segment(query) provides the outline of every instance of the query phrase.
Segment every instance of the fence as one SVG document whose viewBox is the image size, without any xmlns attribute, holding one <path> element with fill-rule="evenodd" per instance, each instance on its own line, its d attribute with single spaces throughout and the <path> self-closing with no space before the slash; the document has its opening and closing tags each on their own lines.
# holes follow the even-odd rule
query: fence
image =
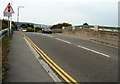
<svg viewBox="0 0 120 84">
<path fill-rule="evenodd" d="M 7 33 L 8 37 L 10 33 L 9 34 L 9 29 L 7 28 L 0 31 L 0 36 L 1 40 Z"/>
<path fill-rule="evenodd" d="M 120 39 L 119 40 L 120 32 L 120 27 L 109 27 L 99 26 L 95 27 L 97 26 L 87 25 L 79 25 L 81 26 L 69 27 L 65 27 L 63 28 L 62 33 L 70 34 L 77 35 L 85 37 L 98 38 L 109 40 L 119 41 Z"/>
<path fill-rule="evenodd" d="M 120 31 L 120 27 L 112 27 L 102 26 L 98 26 L 98 30 L 105 30 L 116 31 Z M 75 26 L 75 28 L 89 28 L 94 29 L 94 26 L 92 25 L 78 25 L 80 26 Z M 74 27 L 70 26 L 68 27 L 64 27 L 64 29 L 72 29 Z"/>
<path fill-rule="evenodd" d="M 108 29 L 114 31 L 115 30 L 120 31 L 120 27 L 111 27 L 99 26 L 99 29 Z"/>
<path fill-rule="evenodd" d="M 0 31 L 0 82 L 7 76 L 9 68 L 9 64 L 7 55 L 9 50 L 9 41 L 12 35 L 12 33 L 10 33 L 9 28 L 7 28 Z"/>
</svg>

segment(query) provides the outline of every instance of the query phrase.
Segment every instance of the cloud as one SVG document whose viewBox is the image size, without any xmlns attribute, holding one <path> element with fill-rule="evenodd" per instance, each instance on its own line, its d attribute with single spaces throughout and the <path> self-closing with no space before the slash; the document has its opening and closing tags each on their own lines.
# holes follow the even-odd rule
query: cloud
<svg viewBox="0 0 120 84">
<path fill-rule="evenodd" d="M 60 22 L 65 21 L 75 24 L 81 24 L 85 22 L 91 23 L 94 24 L 102 24 L 116 25 L 117 17 L 117 4 L 119 0 L 22 0 L 24 1 L 18 0 L 13 0 L 13 9 L 15 10 L 15 14 L 13 14 L 13 20 L 17 21 L 16 20 L 17 14 L 17 7 L 23 5 L 21 6 L 25 6 L 25 8 L 21 8 L 20 11 L 20 21 L 29 21 L 39 23 L 49 24 L 53 24 L 60 21 Z M 0 0 L 0 8 L 1 8 L 0 13 L 0 18 L 6 18 L 2 16 L 3 12 L 3 11 L 10 0 Z"/>
<path fill-rule="evenodd" d="M 119 0 L 45 0 L 43 1 L 52 2 L 56 2 L 61 3 L 59 2 L 66 3 L 82 3 L 80 4 L 85 3 L 118 3 Z"/>
</svg>

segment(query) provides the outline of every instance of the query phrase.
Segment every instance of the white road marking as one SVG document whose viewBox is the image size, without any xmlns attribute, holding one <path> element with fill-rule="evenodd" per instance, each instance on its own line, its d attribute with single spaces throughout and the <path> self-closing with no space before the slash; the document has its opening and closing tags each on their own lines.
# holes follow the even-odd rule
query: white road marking
<svg viewBox="0 0 120 84">
<path fill-rule="evenodd" d="M 50 35 L 49 35 L 45 35 L 52 38 L 54 37 Z"/>
<path fill-rule="evenodd" d="M 110 57 L 110 56 L 105 54 L 91 49 L 78 45 L 77 46 L 86 50 L 91 51 L 98 54 L 102 55 L 106 57 Z"/>
<path fill-rule="evenodd" d="M 40 35 L 46 36 L 46 34 L 42 34 Z"/>
<path fill-rule="evenodd" d="M 63 34 L 59 34 L 57 35 L 61 35 Z"/>
<path fill-rule="evenodd" d="M 77 47 L 82 48 L 89 51 L 102 55 L 106 57 L 110 57 L 110 56 L 105 54 L 91 49 L 78 45 L 77 46 Z M 69 44 L 70 44 L 72 43 L 65 40 L 59 39 L 61 38 L 56 38 L 56 39 L 66 43 Z M 53 36 L 44 34 L 41 34 L 52 38 L 53 38 Z"/>
<path fill-rule="evenodd" d="M 53 38 L 53 36 L 45 34 L 40 33 L 36 33 L 34 34 L 38 34 L 46 36 Z"/>
<path fill-rule="evenodd" d="M 72 43 L 67 41 L 57 38 L 55 39 L 62 41 L 66 43 L 70 44 Z"/>
<path fill-rule="evenodd" d="M 33 33 L 35 34 L 44 35 L 45 37 L 45 34 L 39 33 Z"/>
</svg>

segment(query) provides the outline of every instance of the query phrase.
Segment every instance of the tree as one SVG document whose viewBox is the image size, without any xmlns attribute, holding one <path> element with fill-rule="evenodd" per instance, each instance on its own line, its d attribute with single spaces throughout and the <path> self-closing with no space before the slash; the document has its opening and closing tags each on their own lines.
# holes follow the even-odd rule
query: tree
<svg viewBox="0 0 120 84">
<path fill-rule="evenodd" d="M 31 23 L 30 27 L 34 28 L 34 25 L 32 24 Z"/>
<path fill-rule="evenodd" d="M 88 23 L 84 23 L 83 25 L 88 25 Z"/>
<path fill-rule="evenodd" d="M 26 27 L 30 27 L 30 24 L 28 23 L 27 22 Z"/>
<path fill-rule="evenodd" d="M 3 19 L 2 22 L 2 29 L 8 28 L 8 20 Z M 17 28 L 17 26 L 14 22 L 13 20 L 12 22 L 12 28 Z"/>
<path fill-rule="evenodd" d="M 73 26 L 71 24 L 67 23 L 63 22 L 65 23 L 60 23 L 52 26 L 51 29 L 62 29 L 62 27 L 64 27 Z"/>
<path fill-rule="evenodd" d="M 3 19 L 2 22 L 2 29 L 8 28 L 8 20 Z"/>
<path fill-rule="evenodd" d="M 17 29 L 17 26 L 13 20 L 12 23 L 12 29 Z"/>
<path fill-rule="evenodd" d="M 27 25 L 23 24 L 19 27 L 26 28 L 26 26 Z"/>
<path fill-rule="evenodd" d="M 29 27 L 34 28 L 34 25 L 32 24 L 27 23 L 26 27 Z"/>
</svg>

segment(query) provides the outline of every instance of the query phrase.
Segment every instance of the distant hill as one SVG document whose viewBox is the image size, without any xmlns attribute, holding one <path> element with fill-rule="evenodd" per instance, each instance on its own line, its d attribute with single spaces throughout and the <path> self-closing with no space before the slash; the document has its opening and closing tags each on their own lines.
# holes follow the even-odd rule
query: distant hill
<svg viewBox="0 0 120 84">
<path fill-rule="evenodd" d="M 51 25 L 39 24 L 28 22 L 15 22 L 15 24 L 21 26 L 23 24 L 27 25 L 26 24 L 34 25 L 36 27 L 44 27 L 42 28 L 46 27 L 50 27 Z"/>
</svg>

